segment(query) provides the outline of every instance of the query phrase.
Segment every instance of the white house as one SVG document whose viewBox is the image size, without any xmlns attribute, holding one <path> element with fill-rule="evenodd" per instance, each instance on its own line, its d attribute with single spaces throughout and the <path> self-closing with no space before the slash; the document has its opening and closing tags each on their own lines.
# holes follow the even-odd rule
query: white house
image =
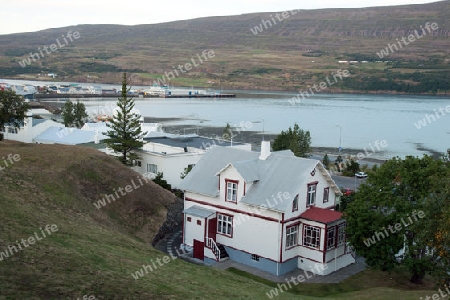
<svg viewBox="0 0 450 300">
<path fill-rule="evenodd" d="M 235 143 L 231 143 L 230 141 L 214 139 L 199 136 L 195 134 L 181 135 L 166 133 L 159 131 L 153 131 L 144 139 L 145 143 L 142 148 L 137 153 L 140 157 L 134 170 L 149 177 L 154 177 L 157 173 L 162 172 L 165 180 L 175 188 L 179 188 L 182 180 L 180 176 L 188 166 L 193 167 L 203 155 L 206 151 L 215 146 L 220 146 L 237 148 L 251 151 L 251 144 Z"/>
<path fill-rule="evenodd" d="M 4 139 L 18 141 L 26 143 L 33 143 L 35 138 L 47 130 L 52 127 L 64 128 L 64 125 L 51 120 L 43 119 L 34 119 L 31 112 L 27 112 L 26 116 L 23 122 L 21 128 L 17 129 L 12 126 L 5 125 L 5 129 L 2 133 L 4 134 Z"/>
<path fill-rule="evenodd" d="M 182 240 L 184 245 L 193 248 L 193 256 L 209 263 L 217 263 L 226 258 L 269 272 L 275 275 L 281 275 L 298 268 L 322 275 L 326 275 L 355 262 L 354 255 L 346 245 L 345 230 L 346 223 L 340 212 L 334 211 L 335 203 L 342 194 L 321 162 L 317 160 L 295 157 L 291 151 L 270 152 L 270 142 L 262 141 L 261 153 L 241 150 L 233 147 L 216 147 L 205 153 L 181 184 L 181 188 L 185 191 Z"/>
</svg>

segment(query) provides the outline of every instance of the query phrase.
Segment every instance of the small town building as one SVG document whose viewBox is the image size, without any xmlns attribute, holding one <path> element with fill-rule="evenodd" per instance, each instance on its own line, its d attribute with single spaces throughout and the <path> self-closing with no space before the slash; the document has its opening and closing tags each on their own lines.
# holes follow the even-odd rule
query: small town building
<svg viewBox="0 0 450 300">
<path fill-rule="evenodd" d="M 275 275 L 281 275 L 298 268 L 321 275 L 326 275 L 355 262 L 355 256 L 346 242 L 345 231 L 346 223 L 341 213 L 333 210 L 342 193 L 319 160 L 295 157 L 291 151 L 270 152 L 270 142 L 262 141 L 261 153 L 243 150 L 235 147 L 214 147 L 204 154 L 181 184 L 184 194 L 184 203 L 182 241 L 184 247 L 193 250 L 193 256 L 209 264 L 220 263 L 225 258 L 266 271 Z"/>
</svg>

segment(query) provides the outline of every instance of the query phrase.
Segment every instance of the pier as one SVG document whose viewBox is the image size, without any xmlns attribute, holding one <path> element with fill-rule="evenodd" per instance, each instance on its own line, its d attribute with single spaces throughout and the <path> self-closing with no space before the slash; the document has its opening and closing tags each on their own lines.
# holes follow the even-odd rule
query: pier
<svg viewBox="0 0 450 300">
<path fill-rule="evenodd" d="M 130 97 L 141 98 L 232 98 L 236 97 L 236 94 L 173 94 L 157 95 L 153 95 L 131 94 Z M 121 96 L 120 94 L 34 94 L 34 99 L 46 99 L 67 98 L 117 98 Z"/>
</svg>

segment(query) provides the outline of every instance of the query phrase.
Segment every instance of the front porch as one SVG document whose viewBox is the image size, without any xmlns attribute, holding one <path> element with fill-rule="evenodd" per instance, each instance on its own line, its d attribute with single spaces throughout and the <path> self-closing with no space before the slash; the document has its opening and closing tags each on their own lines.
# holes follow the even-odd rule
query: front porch
<svg viewBox="0 0 450 300">
<path fill-rule="evenodd" d="M 215 211 L 207 209 L 195 205 L 183 211 L 184 217 L 183 244 L 192 247 L 193 258 L 205 261 L 205 259 L 213 261 L 220 262 L 229 258 L 229 256 L 224 246 L 218 243 L 216 239 L 217 231 L 217 219 Z"/>
</svg>

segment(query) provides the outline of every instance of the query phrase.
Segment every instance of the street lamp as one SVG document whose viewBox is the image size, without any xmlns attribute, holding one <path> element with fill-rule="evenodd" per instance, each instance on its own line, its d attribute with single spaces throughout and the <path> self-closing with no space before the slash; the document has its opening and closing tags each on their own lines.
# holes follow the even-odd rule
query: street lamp
<svg viewBox="0 0 450 300">
<path fill-rule="evenodd" d="M 340 125 L 336 124 L 335 127 L 339 127 L 340 131 L 339 140 L 339 153 L 340 153 L 342 148 L 341 148 L 342 132 L 342 127 Z"/>
<path fill-rule="evenodd" d="M 262 123 L 263 127 L 263 141 L 265 140 L 264 137 L 265 130 L 264 125 L 264 119 L 260 118 L 258 118 L 257 121 L 252 121 L 252 123 Z"/>
</svg>

